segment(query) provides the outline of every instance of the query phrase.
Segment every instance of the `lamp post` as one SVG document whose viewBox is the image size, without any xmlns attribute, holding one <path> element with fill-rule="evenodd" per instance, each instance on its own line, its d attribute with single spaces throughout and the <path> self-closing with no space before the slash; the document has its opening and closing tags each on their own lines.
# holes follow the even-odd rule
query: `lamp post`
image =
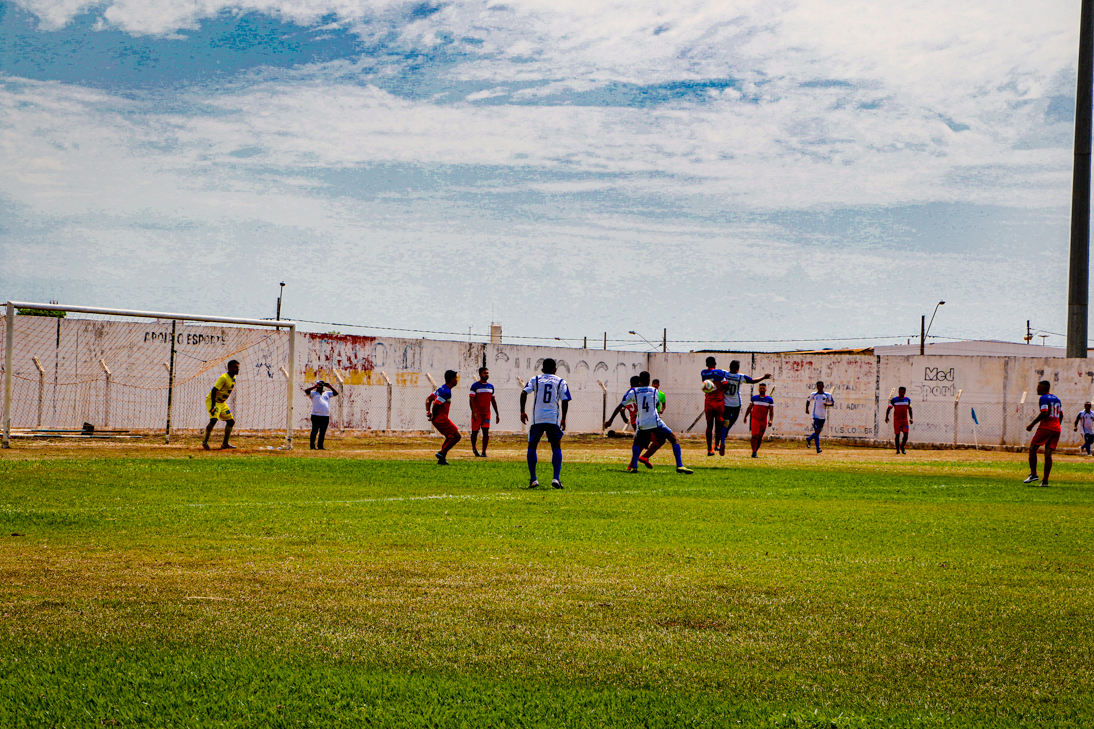
<svg viewBox="0 0 1094 729">
<path fill-rule="evenodd" d="M 921 317 L 921 330 L 920 355 L 925 355 L 925 342 L 930 329 L 938 309 L 938 307 L 945 304 L 945 300 L 940 300 L 935 307 L 929 324 L 926 324 L 926 319 L 925 315 Z"/>
<path fill-rule="evenodd" d="M 643 340 L 646 344 L 650 346 L 652 352 L 657 350 L 657 346 L 655 345 L 643 336 L 635 331 L 631 330 L 627 333 L 637 336 Z"/>
</svg>

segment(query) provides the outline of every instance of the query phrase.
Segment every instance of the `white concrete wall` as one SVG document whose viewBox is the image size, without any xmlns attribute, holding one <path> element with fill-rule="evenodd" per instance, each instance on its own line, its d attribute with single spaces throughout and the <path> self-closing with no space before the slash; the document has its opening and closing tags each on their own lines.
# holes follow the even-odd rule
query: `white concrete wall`
<svg viewBox="0 0 1094 729">
<path fill-rule="evenodd" d="M 573 394 L 568 423 L 571 432 L 596 432 L 627 389 L 630 377 L 647 368 L 667 395 L 666 423 L 679 433 L 703 431 L 699 372 L 706 366 L 704 353 L 637 353 L 570 348 L 304 333 L 297 335 L 296 428 L 309 426 L 310 403 L 302 391 L 319 377 L 337 383 L 336 370 L 346 378 L 341 397 L 332 402 L 332 427 L 357 429 L 430 430 L 423 401 L 449 368 L 462 375 L 451 412 L 461 429 L 470 427 L 469 389 L 483 363 L 490 368 L 501 415 L 495 431 L 520 433 L 519 410 L 520 382 L 539 372 L 544 358 L 554 357 Z M 913 402 L 912 442 L 1023 445 L 1029 440 L 1025 427 L 1037 414 L 1036 381 L 1048 379 L 1065 406 L 1064 447 L 1081 443 L 1070 427 L 1083 402 L 1094 397 L 1094 360 L 1069 360 L 1055 357 L 889 356 L 837 353 L 788 354 L 722 353 L 714 355 L 723 369 L 737 358 L 743 373 L 757 377 L 769 372 L 776 409 L 774 435 L 803 436 L 811 429 L 804 401 L 820 378 L 837 401 L 828 418 L 827 435 L 888 442 L 893 437 L 883 418 L 893 390 L 904 385 Z M 40 384 L 43 428 L 78 428 L 84 421 L 103 427 L 160 431 L 165 424 L 171 322 L 18 316 L 16 320 L 13 424 L 17 429 L 37 426 Z M 178 327 L 173 427 L 194 430 L 205 424 L 204 397 L 231 357 L 242 361 L 232 404 L 240 430 L 280 430 L 284 425 L 288 331 L 183 324 Z M 106 378 L 98 360 L 103 359 L 112 372 L 108 416 Z M 32 359 L 36 355 L 47 372 L 41 379 Z M 734 435 L 746 433 L 741 423 Z"/>
</svg>

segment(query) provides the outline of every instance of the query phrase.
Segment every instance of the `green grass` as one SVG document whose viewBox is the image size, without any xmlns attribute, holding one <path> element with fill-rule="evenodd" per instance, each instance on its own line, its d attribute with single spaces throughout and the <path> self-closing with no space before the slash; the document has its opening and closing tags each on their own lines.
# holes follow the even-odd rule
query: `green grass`
<svg viewBox="0 0 1094 729">
<path fill-rule="evenodd" d="M 991 468 L 961 462 L 904 464 L 899 474 L 871 464 L 779 464 L 775 455 L 759 467 L 702 469 L 687 479 L 666 468 L 629 477 L 616 464 L 568 463 L 565 491 L 528 491 L 523 463 L 465 461 L 445 470 L 426 462 L 243 456 L 0 461 L 0 726 L 180 725 L 551 726 L 961 726 L 1088 725 L 1094 722 L 1094 483 L 1058 473 L 1052 489 L 1024 488 L 1021 457 L 1004 456 Z"/>
</svg>

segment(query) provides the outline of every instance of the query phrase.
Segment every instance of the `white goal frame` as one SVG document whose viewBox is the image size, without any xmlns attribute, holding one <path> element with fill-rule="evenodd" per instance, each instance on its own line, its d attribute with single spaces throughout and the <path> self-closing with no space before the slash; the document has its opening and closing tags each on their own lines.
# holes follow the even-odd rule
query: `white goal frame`
<svg viewBox="0 0 1094 729">
<path fill-rule="evenodd" d="M 12 413 L 14 354 L 14 329 L 16 309 L 27 309 L 120 316 L 141 318 L 233 324 L 260 327 L 289 329 L 289 365 L 287 369 L 287 391 L 285 449 L 292 449 L 293 442 L 296 346 L 296 322 L 289 320 L 271 320 L 184 314 L 38 303 L 7 301 L 6 306 L 4 391 L 2 448 L 9 449 Z"/>
</svg>

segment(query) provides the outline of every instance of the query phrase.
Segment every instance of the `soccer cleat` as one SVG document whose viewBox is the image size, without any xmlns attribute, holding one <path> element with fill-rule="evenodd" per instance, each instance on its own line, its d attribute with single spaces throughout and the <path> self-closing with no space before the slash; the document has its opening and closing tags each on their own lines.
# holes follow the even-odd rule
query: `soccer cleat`
<svg viewBox="0 0 1094 729">
<path fill-rule="evenodd" d="M 816 450 L 816 454 L 817 452 L 818 454 L 822 452 L 822 449 L 818 447 Z"/>
<path fill-rule="evenodd" d="M 752 458 L 757 458 L 757 452 L 753 451 L 751 455 Z"/>
<path fill-rule="evenodd" d="M 637 468 L 636 467 L 632 467 L 628 465 L 626 469 L 626 472 L 630 474 L 636 474 L 639 472 Z"/>
<path fill-rule="evenodd" d="M 1025 484 L 1031 484 L 1037 482 L 1039 479 L 1038 475 L 1032 474 L 1025 478 L 1023 482 Z"/>
<path fill-rule="evenodd" d="M 437 465 L 442 466 L 447 466 L 451 464 L 449 463 L 443 456 L 438 458 Z"/>
<path fill-rule="evenodd" d="M 202 448 L 207 451 L 210 450 L 210 447 L 208 443 L 202 443 Z"/>
<path fill-rule="evenodd" d="M 553 488 L 558 489 L 564 489 L 563 485 L 559 479 L 553 479 L 551 484 Z"/>
<path fill-rule="evenodd" d="M 238 449 L 234 446 L 229 444 L 225 444 L 220 447 L 221 450 L 234 450 Z"/>
<path fill-rule="evenodd" d="M 1049 483 L 1047 479 L 1040 482 L 1040 486 L 1044 487 L 1048 487 Z"/>
<path fill-rule="evenodd" d="M 715 451 L 711 450 L 709 452 L 708 450 L 707 456 L 710 457 L 714 456 L 714 452 Z"/>
<path fill-rule="evenodd" d="M 473 449 L 473 456 L 476 457 L 480 457 L 480 453 L 476 450 Z"/>
<path fill-rule="evenodd" d="M 639 457 L 638 462 L 645 466 L 647 469 L 651 469 L 654 467 L 652 465 L 646 457 Z"/>
<path fill-rule="evenodd" d="M 528 488 L 531 489 L 535 489 L 539 487 L 539 485 L 538 480 L 534 479 L 531 479 Z"/>
<path fill-rule="evenodd" d="M 689 475 L 694 474 L 693 470 L 682 466 L 677 467 L 676 471 L 678 474 Z"/>
<path fill-rule="evenodd" d="M 725 453 L 725 444 L 724 442 L 720 444 L 719 449 L 719 455 L 724 457 Z"/>
<path fill-rule="evenodd" d="M 907 454 L 906 450 L 902 449 L 901 453 L 905 455 L 907 455 Z"/>
</svg>

